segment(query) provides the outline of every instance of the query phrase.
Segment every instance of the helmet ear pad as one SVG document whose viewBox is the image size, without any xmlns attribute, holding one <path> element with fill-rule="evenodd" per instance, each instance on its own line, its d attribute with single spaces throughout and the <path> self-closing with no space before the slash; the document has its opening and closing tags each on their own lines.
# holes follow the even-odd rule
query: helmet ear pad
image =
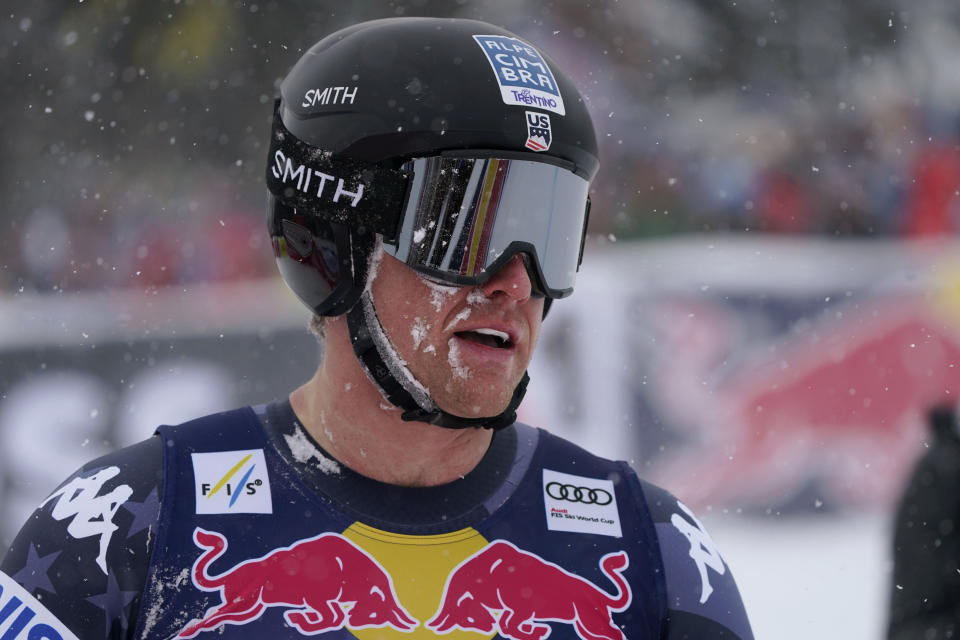
<svg viewBox="0 0 960 640">
<path fill-rule="evenodd" d="M 324 219 L 313 213 L 299 210 L 284 204 L 272 195 L 268 207 L 268 226 L 275 258 L 282 276 L 303 303 L 320 316 L 335 316 L 344 314 L 358 301 L 366 285 L 369 259 L 375 248 L 375 233 L 364 227 L 351 227 Z"/>
</svg>

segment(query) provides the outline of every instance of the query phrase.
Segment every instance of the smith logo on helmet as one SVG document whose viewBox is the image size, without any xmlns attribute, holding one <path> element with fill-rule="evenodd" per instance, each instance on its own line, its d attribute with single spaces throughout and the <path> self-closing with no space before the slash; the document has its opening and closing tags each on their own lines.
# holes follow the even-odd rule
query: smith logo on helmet
<svg viewBox="0 0 960 640">
<path fill-rule="evenodd" d="M 274 153 L 274 165 L 271 169 L 273 177 L 282 183 L 295 182 L 295 189 L 305 193 L 312 193 L 311 181 L 316 189 L 316 198 L 321 198 L 327 183 L 336 180 L 337 184 L 331 202 L 338 203 L 341 196 L 351 197 L 350 206 L 355 208 L 362 198 L 364 191 L 364 183 L 358 183 L 355 191 L 349 191 L 344 188 L 344 179 L 313 169 L 305 164 L 295 164 L 291 158 L 286 157 L 282 150 L 277 149 Z"/>
<path fill-rule="evenodd" d="M 319 105 L 336 105 L 353 104 L 359 87 L 332 86 L 321 89 L 317 88 L 310 89 L 305 92 L 303 101 L 301 107 L 306 108 Z"/>
<path fill-rule="evenodd" d="M 495 73 L 504 103 L 510 105 L 534 106 L 565 115 L 565 109 L 562 97 L 552 72 L 544 59 L 536 49 L 516 38 L 496 35 L 474 35 L 473 38 L 482 49 Z"/>
</svg>

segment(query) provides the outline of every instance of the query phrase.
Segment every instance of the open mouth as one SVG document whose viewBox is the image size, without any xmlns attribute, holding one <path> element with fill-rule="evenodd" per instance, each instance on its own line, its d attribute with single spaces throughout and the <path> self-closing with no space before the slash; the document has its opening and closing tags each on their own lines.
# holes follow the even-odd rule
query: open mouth
<svg viewBox="0 0 960 640">
<path fill-rule="evenodd" d="M 509 349 L 512 345 L 508 333 L 488 328 L 480 328 L 474 330 L 455 332 L 457 337 L 467 341 L 498 349 Z"/>
</svg>

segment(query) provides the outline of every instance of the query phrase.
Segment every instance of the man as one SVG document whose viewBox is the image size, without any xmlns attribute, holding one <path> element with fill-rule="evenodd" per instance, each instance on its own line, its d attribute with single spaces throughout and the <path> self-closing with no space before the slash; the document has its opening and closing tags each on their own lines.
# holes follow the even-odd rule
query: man
<svg viewBox="0 0 960 640">
<path fill-rule="evenodd" d="M 955 406 L 945 404 L 932 407 L 927 418 L 933 437 L 930 447 L 918 460 L 905 487 L 896 510 L 893 541 L 893 569 L 887 637 L 893 640 L 920 638 L 935 640 L 957 637 L 960 632 L 960 534 L 957 529 L 960 518 L 960 424 Z"/>
<path fill-rule="evenodd" d="M 311 325 L 324 336 L 324 354 L 315 376 L 286 400 L 159 428 L 155 438 L 88 464 L 53 493 L 26 524 L 1 565 L 0 629 L 17 638 L 168 638 L 429 637 L 448 634 L 527 639 L 752 638 L 749 624 L 730 571 L 696 517 L 669 494 L 638 479 L 626 463 L 600 459 L 552 435 L 515 422 L 539 330 L 551 301 L 571 294 L 585 235 L 590 180 L 598 168 L 596 139 L 586 108 L 574 85 L 539 50 L 499 27 L 476 21 L 405 18 L 363 23 L 330 35 L 307 52 L 285 79 L 276 108 L 268 168 L 269 228 L 278 265 L 288 285 L 315 314 Z"/>
</svg>

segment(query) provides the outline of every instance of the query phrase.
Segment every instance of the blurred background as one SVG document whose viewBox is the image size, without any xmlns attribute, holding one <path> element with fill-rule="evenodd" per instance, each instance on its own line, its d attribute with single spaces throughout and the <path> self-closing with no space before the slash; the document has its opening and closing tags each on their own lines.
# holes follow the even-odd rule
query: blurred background
<svg viewBox="0 0 960 640">
<path fill-rule="evenodd" d="M 599 453 L 623 458 L 698 510 L 737 575 L 758 638 L 879 638 L 886 623 L 893 508 L 915 459 L 932 444 L 926 414 L 935 404 L 955 405 L 960 388 L 960 118 L 960 5 L 949 0 L 742 0 L 726 3 L 692 0 L 293 2 L 238 0 L 7 0 L 0 22 L 0 130 L 6 151 L 0 157 L 0 542 L 4 547 L 29 512 L 73 467 L 108 450 L 149 436 L 156 424 L 279 397 L 311 375 L 318 350 L 305 329 L 307 316 L 276 275 L 265 228 L 263 176 L 272 103 L 279 80 L 302 52 L 325 34 L 360 20 L 403 15 L 460 16 L 496 22 L 531 41 L 571 75 L 588 99 L 601 143 L 602 167 L 592 192 L 591 232 L 576 295 L 554 306 L 543 335 L 522 417 L 574 439 Z"/>
</svg>

